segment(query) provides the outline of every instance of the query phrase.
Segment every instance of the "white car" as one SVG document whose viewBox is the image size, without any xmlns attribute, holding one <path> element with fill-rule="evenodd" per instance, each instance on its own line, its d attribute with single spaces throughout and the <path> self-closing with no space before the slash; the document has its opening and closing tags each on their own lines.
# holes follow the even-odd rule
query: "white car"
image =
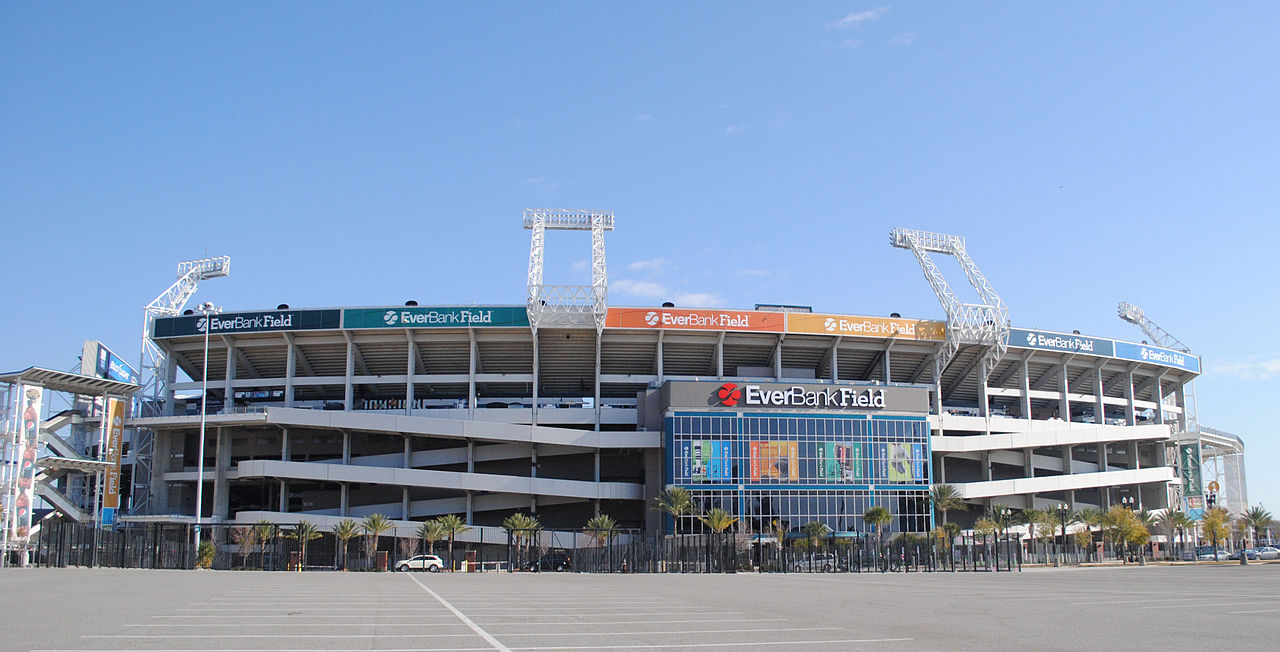
<svg viewBox="0 0 1280 652">
<path fill-rule="evenodd" d="M 404 572 L 415 570 L 425 570 L 431 572 L 438 572 L 442 570 L 444 565 L 440 557 L 433 555 L 418 555 L 411 558 L 397 562 L 395 567 L 397 571 Z"/>
<path fill-rule="evenodd" d="M 1265 560 L 1273 560 L 1280 559 L 1280 549 L 1269 546 L 1264 546 L 1256 549 L 1258 559 Z"/>
</svg>

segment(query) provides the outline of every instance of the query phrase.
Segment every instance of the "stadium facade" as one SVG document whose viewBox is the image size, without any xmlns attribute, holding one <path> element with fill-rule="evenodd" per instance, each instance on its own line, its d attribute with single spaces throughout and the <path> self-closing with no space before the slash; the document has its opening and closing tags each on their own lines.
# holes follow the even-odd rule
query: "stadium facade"
<svg viewBox="0 0 1280 652">
<path fill-rule="evenodd" d="M 203 482 L 203 514 L 217 523 L 294 522 L 304 517 L 326 528 L 338 519 L 380 513 L 406 523 L 458 513 L 490 542 L 505 535 L 497 527 L 512 512 L 534 512 L 547 528 L 578 529 L 596 512 L 651 533 L 665 529 L 650 500 L 666 487 L 687 487 L 699 511 L 721 506 L 758 533 L 777 520 L 792 530 L 819 519 L 836 532 L 866 532 L 861 514 L 876 504 L 895 515 L 890 530 L 920 532 L 932 527 L 929 486 L 949 482 L 972 505 L 1106 507 L 1120 503 L 1157 510 L 1200 490 L 1178 480 L 1178 439 L 1187 429 L 1187 386 L 1200 372 L 1200 359 L 1184 351 L 1065 332 L 1012 328 L 1006 309 L 964 252 L 963 238 L 895 229 L 891 242 L 913 252 L 947 313 L 946 321 L 819 312 L 771 305 L 748 310 L 608 306 L 603 244 L 611 213 L 529 210 L 524 225 L 533 231 L 527 305 L 393 306 L 200 312 L 149 318 L 148 339 L 158 361 L 144 407 L 133 419 L 131 520 L 191 520 L 198 481 Z M 592 230 L 593 285 L 555 286 L 542 283 L 543 238 L 556 229 Z M 983 300 L 979 305 L 957 303 L 929 255 L 955 255 Z M 203 475 L 199 475 L 201 388 L 207 385 Z"/>
</svg>

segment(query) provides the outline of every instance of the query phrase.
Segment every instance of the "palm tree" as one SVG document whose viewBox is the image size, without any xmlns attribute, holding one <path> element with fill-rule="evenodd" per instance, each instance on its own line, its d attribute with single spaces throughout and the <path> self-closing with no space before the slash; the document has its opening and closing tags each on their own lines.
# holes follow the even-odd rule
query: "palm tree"
<svg viewBox="0 0 1280 652">
<path fill-rule="evenodd" d="M 611 535 L 613 530 L 617 528 L 617 524 L 615 520 L 606 514 L 599 514 L 588 520 L 584 528 L 585 532 L 594 540 L 597 546 L 602 546 Z"/>
<path fill-rule="evenodd" d="M 366 541 L 366 557 L 371 568 L 373 567 L 373 558 L 379 544 L 379 539 L 381 535 L 393 527 L 392 522 L 385 516 L 379 513 L 375 513 L 365 518 L 361 525 L 365 533 Z"/>
<path fill-rule="evenodd" d="M 1043 510 L 1032 508 L 1022 510 L 1021 519 L 1028 529 L 1028 534 L 1029 544 L 1032 548 L 1031 553 L 1034 562 L 1034 545 L 1036 538 L 1036 529 L 1045 519 L 1047 513 Z"/>
<path fill-rule="evenodd" d="M 891 522 L 892 518 L 892 514 L 886 507 L 876 505 L 870 508 L 864 512 L 863 517 L 864 523 L 870 526 L 876 534 L 877 546 L 877 552 L 883 544 L 883 535 L 882 531 L 883 527 Z"/>
<path fill-rule="evenodd" d="M 1242 520 L 1253 529 L 1253 547 L 1257 547 L 1258 543 L 1258 533 L 1271 525 L 1273 518 L 1270 512 L 1266 510 L 1260 505 L 1248 508 L 1241 516 Z"/>
<path fill-rule="evenodd" d="M 501 526 L 508 531 L 511 541 L 515 544 L 516 560 L 524 560 L 523 555 L 525 544 L 531 544 L 536 533 L 541 527 L 541 523 L 534 517 L 518 512 L 506 518 Z M 441 528 L 439 538 L 443 538 L 447 533 Z"/>
<path fill-rule="evenodd" d="M 259 546 L 260 564 L 264 566 L 265 558 L 265 549 L 270 540 L 273 539 L 276 533 L 276 527 L 271 521 L 264 519 L 260 519 L 253 527 L 255 539 Z"/>
<path fill-rule="evenodd" d="M 990 563 L 989 558 L 990 549 L 987 546 L 987 536 L 996 537 L 1000 530 L 1000 525 L 995 521 L 987 517 L 984 517 L 977 520 L 973 529 L 975 535 L 979 535 L 983 538 L 984 557 L 988 557 L 988 568 Z M 997 562 L 997 571 L 998 569 L 998 560 Z"/>
<path fill-rule="evenodd" d="M 436 542 L 444 539 L 448 535 L 438 520 L 434 519 L 423 522 L 417 530 L 417 537 L 427 542 L 428 548 L 427 554 L 434 555 L 434 546 Z"/>
<path fill-rule="evenodd" d="M 1105 514 L 1099 509 L 1095 508 L 1087 508 L 1078 511 L 1075 516 L 1075 520 L 1085 525 L 1087 530 L 1091 532 L 1095 529 L 1101 529 Z M 1093 551 L 1089 550 L 1089 558 L 1092 558 Z M 1090 541 L 1092 541 L 1092 534 L 1090 534 Z"/>
<path fill-rule="evenodd" d="M 302 520 L 297 523 L 291 530 L 287 531 L 286 536 L 297 541 L 300 548 L 300 567 L 306 567 L 307 545 L 310 541 L 321 537 L 322 533 L 317 529 L 315 525 L 308 521 Z"/>
<path fill-rule="evenodd" d="M 948 523 L 948 512 L 953 510 L 962 511 L 967 511 L 968 505 L 961 497 L 954 485 L 948 484 L 937 484 L 932 486 L 930 495 L 934 510 L 941 513 L 943 524 Z"/>
<path fill-rule="evenodd" d="M 353 519 L 344 519 L 336 523 L 332 528 L 332 532 L 340 543 L 340 547 L 342 554 L 342 569 L 345 571 L 348 567 L 349 540 L 360 535 L 360 527 Z"/>
<path fill-rule="evenodd" d="M 691 494 L 688 490 L 680 487 L 672 487 L 661 492 L 654 500 L 653 508 L 665 512 L 673 517 L 675 534 L 680 534 L 680 518 L 693 511 Z"/>
<path fill-rule="evenodd" d="M 448 534 L 448 554 L 449 558 L 450 572 L 453 572 L 453 553 L 455 540 L 457 535 L 471 530 L 471 527 L 465 524 L 464 520 L 454 513 L 439 517 L 438 520 L 442 527 Z"/>
<path fill-rule="evenodd" d="M 679 536 L 681 527 L 681 517 L 693 511 L 692 497 L 688 490 L 681 487 L 672 487 L 663 491 L 654 498 L 653 508 L 669 514 L 673 519 L 677 558 L 683 568 L 683 557 L 682 542 Z"/>
</svg>

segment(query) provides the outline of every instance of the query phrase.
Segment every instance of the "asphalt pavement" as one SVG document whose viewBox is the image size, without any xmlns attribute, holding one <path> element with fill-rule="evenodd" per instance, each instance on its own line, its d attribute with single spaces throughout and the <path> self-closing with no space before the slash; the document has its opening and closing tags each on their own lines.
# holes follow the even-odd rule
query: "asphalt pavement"
<svg viewBox="0 0 1280 652">
<path fill-rule="evenodd" d="M 103 569 L 0 569 L 0 650 L 173 650 L 219 652 L 259 650 L 682 650 L 686 649 L 765 650 L 1137 650 L 1141 649 L 1252 650 L 1280 648 L 1280 564 L 1037 569 L 1017 573 L 806 574 L 668 575 L 504 574 L 160 571 Z"/>
</svg>

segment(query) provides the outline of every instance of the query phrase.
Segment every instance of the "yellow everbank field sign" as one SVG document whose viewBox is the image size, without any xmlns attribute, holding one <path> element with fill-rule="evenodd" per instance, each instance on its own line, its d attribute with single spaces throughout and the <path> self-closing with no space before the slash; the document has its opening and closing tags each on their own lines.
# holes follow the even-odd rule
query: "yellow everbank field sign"
<svg viewBox="0 0 1280 652">
<path fill-rule="evenodd" d="M 786 331 L 792 333 L 804 333 L 876 338 L 892 338 L 927 341 L 945 341 L 945 322 L 925 320 L 808 313 L 787 313 Z"/>
</svg>

